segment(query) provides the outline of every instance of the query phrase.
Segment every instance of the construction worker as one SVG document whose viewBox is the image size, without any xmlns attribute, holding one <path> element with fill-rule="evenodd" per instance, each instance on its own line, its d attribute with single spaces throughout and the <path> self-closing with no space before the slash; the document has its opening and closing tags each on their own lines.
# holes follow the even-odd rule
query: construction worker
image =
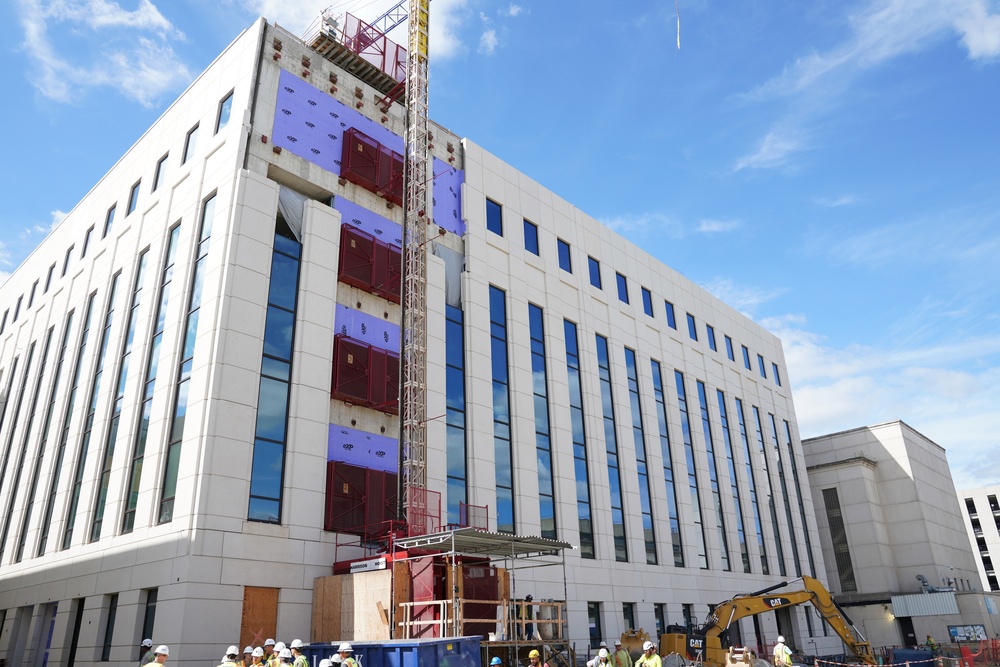
<svg viewBox="0 0 1000 667">
<path fill-rule="evenodd" d="M 287 648 L 282 648 L 279 653 L 280 665 L 284 666 L 288 665 L 292 665 L 294 659 L 291 650 Z"/>
<path fill-rule="evenodd" d="M 932 652 L 938 650 L 939 647 L 932 635 L 928 634 L 926 637 L 925 644 Z"/>
<path fill-rule="evenodd" d="M 287 648 L 284 642 L 278 641 L 274 646 L 273 651 L 268 664 L 272 667 L 279 667 L 282 663 L 280 653 Z"/>
<path fill-rule="evenodd" d="M 773 665 L 776 667 L 787 667 L 792 664 L 791 657 L 792 651 L 785 643 L 785 638 L 779 635 L 777 638 L 777 642 L 773 649 Z"/>
<path fill-rule="evenodd" d="M 226 650 L 220 667 L 237 667 L 237 659 L 239 655 L 239 648 L 235 645 L 230 645 Z"/>
<path fill-rule="evenodd" d="M 614 646 L 613 661 L 614 667 L 632 667 L 633 662 L 629 652 L 622 647 L 622 643 L 620 639 L 616 639 L 614 642 Z"/>
<path fill-rule="evenodd" d="M 643 643 L 643 655 L 638 658 L 635 662 L 635 667 L 662 667 L 662 662 L 660 656 L 656 654 L 654 645 L 650 640 Z"/>
<path fill-rule="evenodd" d="M 153 649 L 153 644 L 151 639 L 148 638 L 143 640 L 140 645 L 140 654 L 139 667 L 143 667 L 153 661 L 155 656 Z"/>
<path fill-rule="evenodd" d="M 587 667 L 611 667 L 611 657 L 608 649 L 605 647 L 599 649 L 597 657 L 587 662 Z"/>
<path fill-rule="evenodd" d="M 491 659 L 490 663 L 490 667 L 502 667 L 503 663 L 501 659 L 497 656 L 495 656 Z"/>
<path fill-rule="evenodd" d="M 309 667 L 309 663 L 307 657 L 301 652 L 302 642 L 300 639 L 293 639 L 289 647 L 293 657 L 293 663 L 295 667 Z"/>
<path fill-rule="evenodd" d="M 263 647 L 263 664 L 271 664 L 272 660 L 272 656 L 274 652 L 275 642 L 274 638 L 269 638 L 265 640 Z"/>
<path fill-rule="evenodd" d="M 353 648 L 349 642 L 342 642 L 338 648 L 338 653 L 341 659 L 340 662 L 343 667 L 358 667 L 356 660 L 351 655 Z"/>
<path fill-rule="evenodd" d="M 250 666 L 251 665 L 254 667 L 264 667 L 266 664 L 264 655 L 264 651 L 262 647 L 256 647 L 252 649 Z"/>
<path fill-rule="evenodd" d="M 169 650 L 168 646 L 164 645 L 159 645 L 154 651 L 154 659 L 152 664 L 165 664 L 169 656 Z"/>
<path fill-rule="evenodd" d="M 249 667 L 253 664 L 252 657 L 253 647 L 249 646 L 246 646 L 243 651 L 243 656 L 241 660 L 237 662 L 238 667 Z"/>
<path fill-rule="evenodd" d="M 529 661 L 530 667 L 549 667 L 548 663 L 542 663 L 540 654 L 538 650 L 532 649 L 529 653 Z"/>
</svg>

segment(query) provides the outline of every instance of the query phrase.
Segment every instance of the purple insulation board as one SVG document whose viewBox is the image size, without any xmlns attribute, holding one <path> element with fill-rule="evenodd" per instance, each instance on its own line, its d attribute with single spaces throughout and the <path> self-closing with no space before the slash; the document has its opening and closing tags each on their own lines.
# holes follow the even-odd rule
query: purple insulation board
<svg viewBox="0 0 1000 667">
<path fill-rule="evenodd" d="M 337 304 L 335 316 L 335 333 L 345 335 L 373 346 L 399 353 L 399 326 L 383 319 L 345 306 L 341 304 Z"/>
<path fill-rule="evenodd" d="M 336 174 L 340 174 L 343 132 L 350 127 L 354 127 L 383 145 L 401 154 L 404 149 L 403 139 L 364 115 L 332 98 L 326 93 L 283 69 L 280 74 L 272 138 L 273 144 Z"/>
<path fill-rule="evenodd" d="M 435 157 L 433 161 L 434 178 L 433 183 L 433 221 L 441 227 L 450 232 L 463 236 L 465 232 L 465 224 L 462 218 L 461 199 L 461 186 L 464 181 L 464 172 Z"/>
<path fill-rule="evenodd" d="M 398 473 L 398 439 L 365 432 L 330 423 L 328 439 L 328 461 L 335 461 L 370 469 L 393 473 Z"/>
<path fill-rule="evenodd" d="M 402 226 L 340 196 L 334 197 L 333 208 L 342 214 L 342 223 L 350 224 L 384 242 L 402 247 Z"/>
</svg>

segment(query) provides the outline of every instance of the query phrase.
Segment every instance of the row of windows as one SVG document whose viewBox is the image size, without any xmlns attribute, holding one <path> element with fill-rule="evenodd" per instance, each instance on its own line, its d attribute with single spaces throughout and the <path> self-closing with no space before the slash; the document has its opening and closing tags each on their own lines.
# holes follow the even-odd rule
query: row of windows
<svg viewBox="0 0 1000 667">
<path fill-rule="evenodd" d="M 486 216 L 487 230 L 500 236 L 504 235 L 502 205 L 488 198 L 486 198 Z M 523 218 L 523 230 L 524 246 L 527 251 L 537 256 L 541 255 L 538 225 Z M 570 243 L 560 238 L 556 239 L 558 264 L 561 270 L 573 273 L 572 250 Z M 599 290 L 604 290 L 600 260 L 588 255 L 588 273 L 591 286 Z M 627 304 L 631 303 L 627 276 L 619 272 L 615 272 L 615 283 L 619 300 Z M 640 285 L 640 292 L 643 311 L 648 317 L 655 317 L 653 295 L 649 289 Z M 674 330 L 678 329 L 676 320 L 674 303 L 664 299 L 664 306 L 666 322 Z M 705 334 L 709 348 L 714 352 L 719 352 L 715 327 L 705 323 Z M 694 315 L 686 313 L 689 336 L 693 341 L 699 341 L 698 325 Z M 767 364 L 762 354 L 756 354 L 758 374 L 764 379 L 768 378 Z M 736 362 L 734 343 L 730 336 L 724 335 L 727 359 Z M 742 358 L 745 369 L 752 371 L 751 354 L 747 346 L 741 344 Z M 777 363 L 771 362 L 771 378 L 777 386 L 782 386 L 781 376 Z"/>
<path fill-rule="evenodd" d="M 968 496 L 965 501 L 967 512 L 970 519 L 972 530 L 977 544 L 977 548 L 987 579 L 988 588 L 992 591 L 1000 591 L 1000 581 L 997 576 L 988 544 L 974 498 Z M 987 496 L 987 500 L 989 507 L 989 512 L 992 516 L 996 530 L 1000 533 L 1000 506 L 997 495 L 992 494 Z"/>
<path fill-rule="evenodd" d="M 228 125 L 231 114 L 233 95 L 231 90 L 219 104 L 215 126 L 216 134 Z M 181 165 L 187 163 L 194 154 L 197 143 L 199 124 L 195 124 L 186 135 Z M 150 193 L 155 192 L 165 180 L 169 151 L 157 161 Z M 136 210 L 139 202 L 142 178 L 130 187 L 125 215 L 126 218 Z M 116 201 L 106 212 L 102 228 L 101 239 L 106 238 L 112 229 L 115 221 L 117 206 Z M 72 263 L 76 244 L 69 245 L 63 256 L 59 275 L 60 279 L 66 275 Z M 91 225 L 85 232 L 80 251 L 80 259 L 85 258 L 91 245 L 96 225 Z M 43 287 L 42 294 L 46 294 L 50 289 L 59 262 L 53 262 L 48 269 Z M 18 297 L 13 310 L 12 324 L 17 322 L 22 312 L 24 293 Z M 40 280 L 35 280 L 29 292 L 25 311 L 33 306 Z M 0 336 L 4 333 L 11 309 L 7 307 L 0 319 Z"/>
</svg>

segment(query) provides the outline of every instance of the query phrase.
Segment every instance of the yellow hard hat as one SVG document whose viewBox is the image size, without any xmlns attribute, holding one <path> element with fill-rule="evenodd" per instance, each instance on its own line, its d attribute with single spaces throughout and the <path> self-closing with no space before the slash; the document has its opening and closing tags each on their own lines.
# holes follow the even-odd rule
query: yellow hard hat
<svg viewBox="0 0 1000 667">
<path fill-rule="evenodd" d="M 540 656 L 539 651 L 534 649 L 532 649 L 529 653 L 529 659 L 532 658 L 539 658 Z"/>
</svg>

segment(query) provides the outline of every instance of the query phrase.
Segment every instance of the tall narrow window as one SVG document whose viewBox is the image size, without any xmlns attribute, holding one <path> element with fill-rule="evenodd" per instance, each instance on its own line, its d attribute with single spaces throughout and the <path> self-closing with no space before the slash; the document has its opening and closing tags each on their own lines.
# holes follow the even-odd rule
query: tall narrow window
<svg viewBox="0 0 1000 667">
<path fill-rule="evenodd" d="M 619 300 L 628 305 L 629 301 L 628 286 L 626 277 L 620 273 L 616 273 L 616 282 Z"/>
<path fill-rule="evenodd" d="M 665 314 L 668 326 L 676 331 L 677 328 L 675 315 L 674 304 L 669 301 L 664 301 Z"/>
<path fill-rule="evenodd" d="M 75 249 L 75 245 L 70 245 L 65 253 L 64 260 L 61 273 L 61 277 L 65 276 L 67 272 L 71 262 L 73 250 Z"/>
<path fill-rule="evenodd" d="M 157 162 L 155 170 L 152 191 L 156 191 L 162 184 L 165 179 L 169 154 L 165 154 Z"/>
<path fill-rule="evenodd" d="M 716 393 L 721 423 L 721 427 L 730 481 L 730 492 L 732 496 L 737 519 L 737 534 L 744 573 L 751 573 L 750 558 L 745 534 L 744 517 L 738 482 L 737 472 L 726 404 L 725 395 L 722 391 L 717 389 Z"/>
<path fill-rule="evenodd" d="M 169 426 L 166 459 L 159 503 L 158 524 L 172 521 L 177 479 L 186 414 L 191 373 L 200 314 L 202 292 L 215 208 L 216 195 L 212 194 L 202 205 L 201 217 L 195 263 L 188 300 L 188 306 L 184 329 L 183 345 L 179 353 L 180 360 L 173 400 L 173 411 Z"/>
<path fill-rule="evenodd" d="M 724 571 L 732 571 L 729 554 L 728 538 L 725 526 L 725 517 L 723 508 L 721 491 L 718 479 L 718 472 L 714 448 L 714 440 L 711 430 L 711 422 L 708 407 L 708 402 L 705 384 L 701 380 L 696 380 L 700 411 L 707 456 L 710 487 L 716 512 L 717 525 L 719 533 L 721 558 Z"/>
<path fill-rule="evenodd" d="M 139 198 L 141 181 L 138 181 L 131 187 L 127 208 L 126 217 L 136 210 Z"/>
<path fill-rule="evenodd" d="M 27 390 L 33 358 L 37 342 L 32 341 L 29 346 L 26 360 L 24 364 L 22 376 L 15 395 L 10 394 L 9 388 L 6 394 L 8 401 L 14 400 L 14 408 L 10 418 L 11 425 L 8 431 L 3 450 L 3 458 L 0 468 L 4 473 L 0 478 L 0 494 L 4 490 L 7 480 L 7 468 L 16 433 L 21 423 L 21 410 Z M 16 486 L 11 488 L 10 494 L 12 501 L 18 490 Z M 13 380 L 17 370 L 12 367 L 10 380 Z M 3 544 L 0 542 L 0 554 L 3 554 Z M 0 422 L 0 430 L 2 430 L 2 422 Z M 37 401 L 37 391 L 34 397 Z M 51 328 L 49 332 L 51 338 Z"/>
<path fill-rule="evenodd" d="M 142 399 L 137 427 L 132 437 L 133 446 L 130 455 L 129 475 L 126 487 L 127 493 L 121 530 L 123 534 L 131 533 L 134 527 L 145 450 L 148 436 L 153 396 L 157 375 L 163 332 L 170 289 L 172 283 L 177 245 L 180 229 L 180 225 L 175 225 L 170 231 L 168 245 L 160 282 L 159 295 L 154 322 L 154 328 L 146 360 Z"/>
<path fill-rule="evenodd" d="M 524 219 L 523 224 L 524 244 L 527 251 L 537 256 L 540 254 L 538 232 L 538 226 L 526 219 Z"/>
<path fill-rule="evenodd" d="M 50 266 L 48 270 L 44 288 L 43 293 L 47 293 L 51 285 L 52 280 L 56 266 L 56 262 L 53 262 Z"/>
<path fill-rule="evenodd" d="M 275 230 L 259 389 L 253 458 L 251 472 L 248 520 L 276 524 L 282 521 L 283 477 L 287 439 L 287 428 L 298 287 L 302 247 L 279 216 Z"/>
<path fill-rule="evenodd" d="M 788 528 L 796 576 L 801 576 L 802 572 L 798 549 L 798 545 L 785 472 L 779 442 L 779 436 L 775 417 L 773 413 L 768 413 L 771 428 L 773 448 L 776 462 L 779 481 Z"/>
<path fill-rule="evenodd" d="M 758 354 L 757 356 L 759 371 L 761 377 L 766 379 L 767 375 L 766 376 L 765 362 L 762 355 Z"/>
<path fill-rule="evenodd" d="M 811 539 L 809 533 L 808 526 L 800 482 L 791 432 L 789 422 L 783 419 L 784 425 L 784 430 L 789 459 L 789 465 L 792 471 L 793 482 L 798 502 L 799 514 L 804 535 L 804 540 L 810 572 L 810 576 L 815 577 L 815 565 L 811 545 Z"/>
<path fill-rule="evenodd" d="M 744 454 L 747 480 L 756 536 L 761 562 L 761 574 L 769 575 L 769 568 L 756 487 L 753 460 L 749 440 L 743 404 L 741 399 L 735 398 L 736 409 L 740 438 Z"/>
<path fill-rule="evenodd" d="M 602 282 L 600 268 L 600 262 L 591 256 L 588 256 L 588 264 L 590 283 L 592 286 L 598 289 L 602 289 Z"/>
<path fill-rule="evenodd" d="M 841 592 L 856 592 L 857 588 L 846 530 L 846 525 L 844 520 L 837 489 L 832 487 L 822 490 L 827 519 L 829 525 Z"/>
<path fill-rule="evenodd" d="M 639 384 L 635 352 L 628 348 L 624 348 L 632 422 L 633 444 L 636 458 L 638 477 L 637 489 L 640 499 L 645 550 L 647 564 L 657 564 L 656 542 L 651 503 L 651 493 L 647 461 Z M 625 627 L 634 628 L 634 624 Z"/>
<path fill-rule="evenodd" d="M 32 307 L 38 285 L 38 279 L 32 285 L 29 296 L 27 307 L 29 309 Z"/>
<path fill-rule="evenodd" d="M 777 364 L 772 362 L 771 366 L 772 368 L 772 375 L 775 382 L 778 387 L 782 386 L 781 380 Z"/>
<path fill-rule="evenodd" d="M 93 234 L 95 228 L 93 225 L 86 231 L 83 245 L 81 251 L 81 259 L 86 257 Z"/>
<path fill-rule="evenodd" d="M 9 309 L 6 309 L 2 317 L 2 321 L 0 321 L 0 335 L 4 332 L 6 325 L 9 313 Z"/>
<path fill-rule="evenodd" d="M 195 151 L 199 126 L 197 124 L 189 130 L 186 136 L 182 164 L 186 164 L 193 156 Z"/>
<path fill-rule="evenodd" d="M 82 363 L 86 349 L 96 296 L 96 292 L 89 296 L 85 313 L 84 322 L 76 355 L 68 397 L 62 421 L 55 461 L 47 495 L 45 512 L 41 524 L 39 541 L 36 555 L 41 556 L 45 553 L 54 510 L 69 432 L 82 370 Z"/>
<path fill-rule="evenodd" d="M 676 387 L 678 395 L 681 425 L 686 457 L 689 490 L 696 533 L 699 539 L 698 546 L 699 565 L 703 569 L 709 569 L 707 554 L 707 543 L 704 526 L 695 458 L 690 416 L 686 395 L 684 375 L 680 372 L 675 370 Z"/>
<path fill-rule="evenodd" d="M 52 386 L 50 390 L 46 411 L 42 424 L 42 430 L 37 448 L 30 478 L 29 490 L 25 500 L 25 508 L 22 515 L 18 536 L 18 544 L 13 562 L 18 562 L 22 560 L 39 480 L 42 475 L 42 467 L 47 450 L 48 436 L 51 425 L 66 352 L 69 346 L 73 320 L 75 311 L 70 310 L 66 318 L 61 345 L 53 375 Z"/>
<path fill-rule="evenodd" d="M 12 522 L 14 513 L 15 501 L 21 488 L 21 478 L 26 461 L 34 423 L 39 406 L 39 400 L 47 366 L 48 355 L 54 332 L 54 327 L 50 327 L 47 332 L 31 398 L 28 409 L 28 416 L 24 424 L 24 431 L 21 437 L 20 449 L 17 460 L 13 471 L 8 502 L 5 514 L 2 532 L 0 532 L 0 562 L 6 551 L 7 540 Z M 8 447 L 4 457 L 4 470 L 8 470 L 7 461 Z M 10 432 L 12 437 L 16 429 L 12 427 Z M 0 480 L 0 487 L 2 487 L 2 480 Z"/>
<path fill-rule="evenodd" d="M 751 406 L 754 416 L 757 442 L 762 463 L 762 470 L 766 483 L 766 490 L 773 535 L 776 547 L 780 576 L 786 576 L 787 572 L 784 557 L 784 551 L 780 535 L 776 505 L 774 498 L 773 486 L 769 470 L 770 469 L 764 440 L 763 424 L 758 406 Z"/>
<path fill-rule="evenodd" d="M 596 649 L 603 640 L 603 633 L 601 621 L 601 602 L 588 602 L 588 620 L 590 640 L 590 648 Z"/>
<path fill-rule="evenodd" d="M 583 405 L 583 393 L 577 327 L 575 323 L 564 319 L 564 337 L 566 349 L 569 401 L 573 447 L 580 540 L 581 557 L 592 559 L 596 557 L 591 509 L 591 499 L 586 441 L 585 415 Z"/>
<path fill-rule="evenodd" d="M 569 243 L 561 239 L 557 239 L 557 252 L 559 267 L 564 271 L 572 274 L 571 248 Z"/>
<path fill-rule="evenodd" d="M 684 560 L 676 494 L 671 447 L 668 431 L 668 419 L 667 406 L 660 362 L 652 359 L 651 366 L 655 401 L 657 408 L 658 427 L 669 520 L 674 564 L 677 567 L 684 567 Z"/>
<path fill-rule="evenodd" d="M 108 611 L 102 645 L 101 656 L 101 661 L 106 662 L 110 660 L 110 655 L 113 644 L 113 637 L 116 618 L 119 595 L 117 593 L 108 596 Z"/>
<path fill-rule="evenodd" d="M 641 292 L 644 312 L 647 316 L 654 317 L 652 298 L 651 292 L 646 287 L 641 287 Z"/>
<path fill-rule="evenodd" d="M 502 206 L 498 203 L 490 199 L 486 199 L 486 224 L 487 230 L 503 237 L 502 210 Z"/>
<path fill-rule="evenodd" d="M 447 500 L 448 522 L 455 525 L 463 525 L 462 505 L 468 502 L 467 479 L 467 452 L 464 343 L 464 312 L 460 307 L 445 305 L 446 397 L 446 452 L 447 474 Z"/>
<path fill-rule="evenodd" d="M 217 133 L 226 127 L 230 121 L 233 99 L 233 92 L 230 92 L 227 96 L 220 101 L 215 129 L 215 133 Z"/>
<path fill-rule="evenodd" d="M 688 313 L 686 315 L 689 333 L 689 337 L 693 340 L 697 342 L 698 338 L 696 320 L 692 314 Z"/>
<path fill-rule="evenodd" d="M 733 342 L 731 337 L 727 335 L 724 336 L 726 349 L 727 357 L 730 361 L 735 361 Z"/>
<path fill-rule="evenodd" d="M 634 631 L 636 624 L 635 620 L 636 612 L 636 607 L 635 603 L 629 602 L 623 602 L 623 621 L 626 631 Z"/>
<path fill-rule="evenodd" d="M 748 370 L 752 369 L 751 365 L 749 352 L 748 348 L 744 345 L 745 346 L 741 346 L 742 350 L 742 354 L 745 368 Z"/>
<path fill-rule="evenodd" d="M 158 588 L 145 589 L 145 601 L 143 615 L 143 622 L 141 638 L 151 638 L 154 634 L 155 617 L 158 598 Z"/>
<path fill-rule="evenodd" d="M 541 536 L 551 539 L 556 539 L 556 524 L 550 423 L 544 332 L 543 311 L 541 307 L 529 303 L 528 312 L 533 388 L 536 452 Z"/>
<path fill-rule="evenodd" d="M 511 533 L 515 532 L 513 455 L 511 427 L 506 309 L 506 293 L 497 287 L 489 286 L 491 337 L 494 454 L 495 465 L 497 528 L 498 532 Z"/>
<path fill-rule="evenodd" d="M 1 395 L 9 398 L 0 403 L 0 432 L 2 432 L 3 427 L 6 422 L 7 410 L 11 402 L 9 399 L 13 396 L 15 378 L 20 357 L 15 355 L 8 376 L 6 387 Z M 2 378 L 2 373 L 0 373 L 0 378 Z M 14 421 L 16 428 L 16 418 Z"/>
<path fill-rule="evenodd" d="M 113 276 L 109 293 L 97 356 L 97 363 L 91 382 L 89 398 L 87 403 L 83 429 L 76 459 L 75 473 L 71 489 L 61 549 L 65 550 L 71 545 L 76 521 L 79 514 L 78 509 L 84 478 L 87 456 L 95 422 L 100 385 L 110 339 L 110 333 L 114 318 L 116 293 L 121 274 L 120 271 Z"/>
<path fill-rule="evenodd" d="M 16 304 L 12 320 L 12 323 L 14 323 L 18 320 L 23 300 L 23 294 L 18 297 Z"/>
<path fill-rule="evenodd" d="M 147 248 L 140 254 L 125 330 L 125 334 L 118 366 L 115 388 L 115 395 L 103 449 L 103 456 L 98 457 L 101 462 L 101 470 L 98 480 L 98 492 L 94 508 L 89 541 L 93 542 L 100 539 L 106 505 L 112 466 L 123 404 L 131 352 L 138 320 L 136 316 L 140 307 L 143 290 L 144 275 L 149 252 Z"/>
<path fill-rule="evenodd" d="M 596 338 L 599 373 L 603 411 L 604 436 L 606 452 L 613 534 L 616 562 L 628 562 L 626 527 L 624 517 L 623 493 L 616 428 L 613 393 L 608 342 L 606 338 L 598 334 Z"/>
<path fill-rule="evenodd" d="M 658 637 L 665 632 L 666 624 L 666 620 L 665 603 L 654 603 L 654 615 L 656 627 L 656 636 Z"/>
<path fill-rule="evenodd" d="M 713 351 L 717 351 L 717 345 L 714 327 L 710 325 L 706 324 L 706 331 L 709 348 Z"/>
<path fill-rule="evenodd" d="M 106 218 L 102 234 L 102 239 L 106 237 L 110 232 L 113 226 L 116 210 L 116 205 L 112 205 L 109 209 L 106 214 Z"/>
</svg>

